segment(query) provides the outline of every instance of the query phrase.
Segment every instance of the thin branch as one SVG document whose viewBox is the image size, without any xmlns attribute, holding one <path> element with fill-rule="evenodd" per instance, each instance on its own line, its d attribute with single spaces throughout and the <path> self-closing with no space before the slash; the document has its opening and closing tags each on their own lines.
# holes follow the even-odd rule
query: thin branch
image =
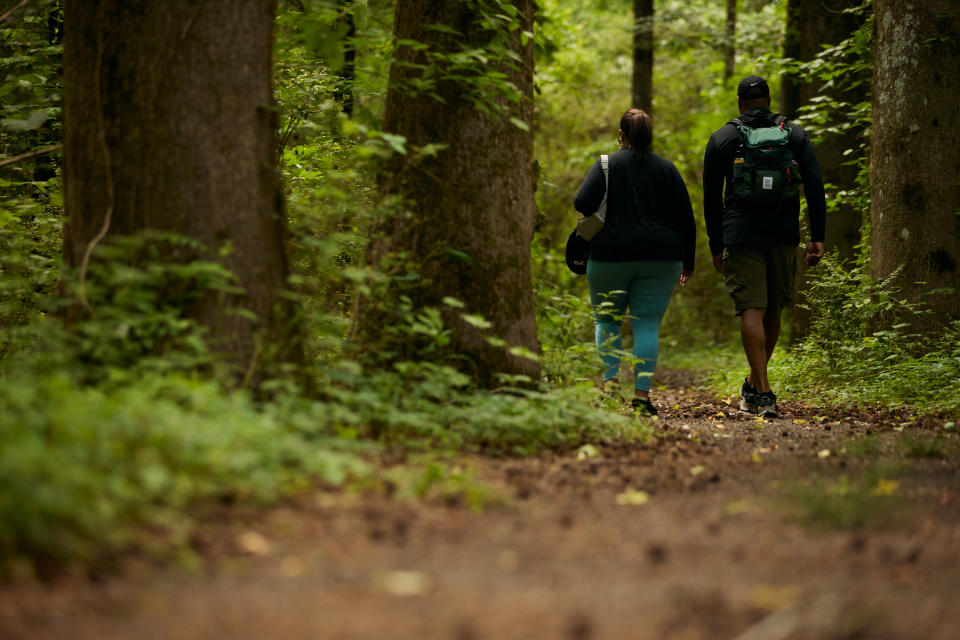
<svg viewBox="0 0 960 640">
<path fill-rule="evenodd" d="M 191 29 L 198 15 L 200 10 L 199 4 L 189 19 L 183 30 L 181 32 L 179 38 L 180 41 L 183 41 L 186 37 Z"/>
<path fill-rule="evenodd" d="M 28 0 L 24 0 L 9 10 L 0 17 L 0 23 L 4 22 L 13 14 L 28 3 Z"/>
<path fill-rule="evenodd" d="M 0 167 L 6 166 L 17 162 L 62 149 L 62 144 L 57 144 L 51 146 L 35 150 L 13 157 L 1 160 L 0 161 Z"/>
</svg>

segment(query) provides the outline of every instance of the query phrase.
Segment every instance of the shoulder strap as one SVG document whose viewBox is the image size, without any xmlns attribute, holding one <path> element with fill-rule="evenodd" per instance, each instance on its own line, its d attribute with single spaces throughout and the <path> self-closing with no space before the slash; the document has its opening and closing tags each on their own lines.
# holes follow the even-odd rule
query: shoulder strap
<svg viewBox="0 0 960 640">
<path fill-rule="evenodd" d="M 728 122 L 728 124 L 733 124 L 739 127 L 740 126 L 747 126 L 739 117 L 735 117 Z"/>
<path fill-rule="evenodd" d="M 600 160 L 601 168 L 604 174 L 605 186 L 605 192 L 601 203 L 596 213 L 595 214 L 601 221 L 606 222 L 607 198 L 607 194 L 609 187 L 609 182 L 608 167 L 609 159 L 607 155 L 601 155 Z"/>
</svg>

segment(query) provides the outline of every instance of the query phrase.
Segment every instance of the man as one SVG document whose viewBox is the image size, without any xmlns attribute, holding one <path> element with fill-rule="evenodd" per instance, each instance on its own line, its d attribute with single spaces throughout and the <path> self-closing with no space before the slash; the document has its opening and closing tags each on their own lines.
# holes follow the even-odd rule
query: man
<svg viewBox="0 0 960 640">
<path fill-rule="evenodd" d="M 714 267 L 723 275 L 725 287 L 733 299 L 736 313 L 740 316 L 741 339 L 750 369 L 741 389 L 740 409 L 766 417 L 778 417 L 778 406 L 767 377 L 767 366 L 779 338 L 781 311 L 793 296 L 800 237 L 799 215 L 800 205 L 796 173 L 798 168 L 808 209 L 811 241 L 807 243 L 804 260 L 807 266 L 815 266 L 823 256 L 826 209 L 821 169 L 810 139 L 803 129 L 771 112 L 769 87 L 763 77 L 751 75 L 739 82 L 737 95 L 740 117 L 714 132 L 707 143 L 704 160 L 704 215 Z M 747 136 L 760 129 L 772 136 L 789 128 L 789 136 L 782 134 L 784 155 L 794 162 L 779 174 L 764 178 L 761 187 L 754 171 L 750 187 L 744 187 L 744 167 L 751 167 Z M 787 186 L 762 200 L 757 190 L 782 184 Z"/>
</svg>

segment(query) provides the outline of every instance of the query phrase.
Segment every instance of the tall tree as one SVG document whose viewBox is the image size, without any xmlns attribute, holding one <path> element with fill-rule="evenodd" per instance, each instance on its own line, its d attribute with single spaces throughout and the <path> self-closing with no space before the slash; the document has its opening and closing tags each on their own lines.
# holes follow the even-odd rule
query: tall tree
<svg viewBox="0 0 960 640">
<path fill-rule="evenodd" d="M 464 367 L 482 386 L 494 385 L 499 372 L 539 376 L 538 362 L 514 355 L 487 340 L 491 334 L 535 354 L 538 350 L 531 277 L 531 246 L 535 217 L 532 122 L 533 0 L 400 0 L 396 6 L 395 35 L 401 43 L 391 70 L 384 120 L 385 131 L 406 138 L 408 154 L 394 157 L 381 191 L 405 199 L 410 213 L 385 219 L 370 250 L 375 261 L 406 254 L 420 279 L 404 291 L 415 309 L 429 307 L 442 309 L 446 326 L 453 328 L 449 351 L 467 362 Z M 375 346 L 390 324 L 372 300 L 362 305 L 354 327 L 362 339 Z M 483 64 L 475 59 L 464 67 L 464 52 L 485 51 L 495 39 L 503 49 L 500 62 Z M 412 150 L 431 144 L 447 145 L 436 156 L 418 155 Z M 512 28 L 496 28 L 494 15 L 514 15 Z M 492 326 L 485 329 L 467 314 L 482 314 Z M 445 303 L 444 298 L 456 298 L 466 306 L 462 310 Z M 492 69 L 505 75 L 491 86 L 488 81 Z M 410 46 L 411 40 L 428 46 Z"/>
<path fill-rule="evenodd" d="M 653 38 L 654 28 L 654 0 L 634 0 L 633 72 L 632 79 L 632 106 L 652 113 L 653 85 L 654 44 Z"/>
<path fill-rule="evenodd" d="M 850 36 L 861 24 L 857 14 L 847 11 L 862 4 L 862 0 L 787 0 L 787 26 L 783 50 L 786 57 L 805 62 L 813 60 L 823 47 L 838 44 Z M 811 98 L 825 94 L 834 101 L 844 101 L 854 105 L 867 99 L 869 86 L 860 85 L 852 89 L 839 89 L 809 75 L 801 77 L 787 75 L 782 79 L 781 96 L 781 112 L 789 118 L 796 118 L 801 107 L 811 105 Z M 857 148 L 861 131 L 856 128 L 827 134 L 817 143 L 817 153 L 822 167 L 825 180 L 840 190 L 852 190 L 856 185 L 857 167 L 849 164 L 845 151 Z M 827 220 L 825 243 L 827 250 L 837 250 L 842 261 L 849 262 L 854 258 L 854 247 L 860 242 L 861 212 L 851 205 L 832 210 Z"/>
<path fill-rule="evenodd" d="M 736 51 L 736 34 L 737 10 L 738 0 L 726 0 L 725 47 L 725 51 L 724 84 L 727 85 L 735 73 Z"/>
<path fill-rule="evenodd" d="M 349 116 L 353 114 L 354 106 L 354 87 L 356 76 L 356 44 L 355 39 L 357 34 L 355 17 L 351 11 L 351 2 L 347 0 L 341 0 L 339 5 L 345 14 L 343 18 L 346 24 L 346 31 L 343 42 L 343 62 L 341 68 L 336 72 L 339 80 L 333 97 L 342 105 L 343 112 Z"/>
<path fill-rule="evenodd" d="M 803 62 L 810 62 L 827 46 L 837 45 L 852 35 L 861 25 L 862 18 L 849 10 L 860 5 L 863 0 L 825 0 L 814 2 L 807 0 L 788 0 L 784 56 Z M 849 149 L 858 149 L 863 131 L 860 127 L 835 128 L 817 141 L 817 151 L 825 181 L 833 186 L 828 193 L 828 201 L 833 200 L 830 196 L 838 191 L 852 191 L 857 185 L 858 167 L 850 163 Z M 812 98 L 823 95 L 829 96 L 831 105 L 843 102 L 856 105 L 868 99 L 869 85 L 865 83 L 850 88 L 838 85 L 836 81 L 828 83 L 810 74 L 801 75 L 783 75 L 781 89 L 781 113 L 792 119 L 797 117 L 801 108 L 812 104 Z M 851 264 L 855 257 L 855 249 L 861 238 L 862 211 L 853 204 L 840 204 L 832 209 L 827 217 L 825 247 L 829 251 L 836 251 L 841 262 Z M 800 304 L 794 306 L 791 335 L 792 342 L 802 339 L 809 330 L 809 312 Z M 807 286 L 807 270 L 801 265 L 798 274 L 796 291 L 797 299 L 802 302 Z"/>
<path fill-rule="evenodd" d="M 259 355 L 271 351 L 263 348 L 286 343 L 284 288 L 286 284 L 283 196 L 275 159 L 275 118 L 272 106 L 271 72 L 275 0 L 145 0 L 134 3 L 123 0 L 65 0 L 64 83 L 66 87 L 64 148 L 66 227 L 64 252 L 68 264 L 85 272 L 96 244 L 105 236 L 133 234 L 150 228 L 197 239 L 208 248 L 207 259 L 226 253 L 223 263 L 237 276 L 243 292 L 224 302 L 210 296 L 185 312 L 213 329 L 221 349 L 246 373 L 255 375 Z M 238 307 L 254 313 L 256 320 L 234 312 Z"/>
<path fill-rule="evenodd" d="M 960 120 L 957 116 L 960 93 L 960 11 L 955 0 L 927 0 L 905 3 L 894 0 L 875 0 L 876 41 L 874 71 L 873 126 L 870 169 L 872 202 L 871 269 L 874 276 L 882 279 L 901 269 L 896 280 L 910 300 L 928 303 L 933 313 L 917 319 L 918 328 L 935 329 L 941 323 L 960 317 L 960 149 Z M 949 294 L 929 295 L 931 290 L 953 288 Z"/>
</svg>

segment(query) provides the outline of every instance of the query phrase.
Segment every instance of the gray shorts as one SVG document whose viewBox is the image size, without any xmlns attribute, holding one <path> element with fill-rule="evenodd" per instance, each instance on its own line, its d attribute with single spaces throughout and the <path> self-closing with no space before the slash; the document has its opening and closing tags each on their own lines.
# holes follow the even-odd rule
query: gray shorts
<svg viewBox="0 0 960 640">
<path fill-rule="evenodd" d="M 774 315 L 780 315 L 782 310 L 791 300 L 794 293 L 799 247 L 787 245 L 749 245 L 743 244 L 725 248 L 723 253 L 724 265 L 724 285 L 734 301 L 736 314 L 740 315 L 745 309 L 766 309 Z"/>
</svg>

